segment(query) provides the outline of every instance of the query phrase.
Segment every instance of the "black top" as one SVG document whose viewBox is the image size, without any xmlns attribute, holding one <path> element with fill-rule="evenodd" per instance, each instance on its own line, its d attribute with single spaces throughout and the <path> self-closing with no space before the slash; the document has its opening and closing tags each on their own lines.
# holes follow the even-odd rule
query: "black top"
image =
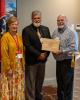
<svg viewBox="0 0 80 100">
<path fill-rule="evenodd" d="M 33 26 L 33 24 L 30 25 L 24 28 L 22 32 L 23 44 L 25 48 L 25 61 L 27 65 L 32 65 L 43 61 L 37 60 L 37 57 L 41 54 L 39 53 L 46 52 L 47 52 L 47 56 L 44 62 L 46 62 L 47 58 L 49 54 L 50 53 L 46 51 L 42 51 L 41 48 L 42 46 L 39 38 L 37 34 L 37 28 Z M 39 29 L 41 36 L 41 37 L 46 38 L 51 38 L 50 35 L 50 33 L 49 28 L 41 25 L 39 28 Z"/>
</svg>

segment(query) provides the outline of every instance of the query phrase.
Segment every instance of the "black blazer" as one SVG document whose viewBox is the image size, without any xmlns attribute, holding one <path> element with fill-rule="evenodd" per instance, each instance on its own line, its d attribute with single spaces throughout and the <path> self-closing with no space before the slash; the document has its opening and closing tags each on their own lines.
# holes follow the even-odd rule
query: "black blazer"
<svg viewBox="0 0 80 100">
<path fill-rule="evenodd" d="M 39 38 L 36 32 L 37 30 L 37 28 L 33 26 L 33 24 L 30 25 L 24 28 L 22 32 L 23 44 L 25 48 L 25 61 L 27 65 L 31 65 L 41 62 L 40 60 L 37 60 L 37 57 L 41 54 L 39 53 L 46 52 L 47 52 L 47 56 L 45 61 L 44 62 L 46 61 L 49 54 L 50 53 L 46 51 L 42 51 L 41 48 L 42 46 Z M 41 32 L 41 37 L 46 38 L 52 38 L 50 36 L 50 32 L 48 28 L 49 27 L 42 26 L 42 24 L 39 28 L 40 34 Z"/>
</svg>

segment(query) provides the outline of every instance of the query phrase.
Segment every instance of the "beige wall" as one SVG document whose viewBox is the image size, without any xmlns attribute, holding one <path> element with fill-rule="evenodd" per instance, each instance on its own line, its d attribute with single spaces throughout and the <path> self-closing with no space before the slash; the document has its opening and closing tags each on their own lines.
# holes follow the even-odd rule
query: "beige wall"
<svg viewBox="0 0 80 100">
<path fill-rule="evenodd" d="M 19 31 L 21 32 L 23 27 L 30 24 L 31 22 L 31 13 L 33 10 L 37 10 L 36 9 L 41 11 L 42 13 L 42 24 L 47 25 L 50 29 L 51 35 L 53 31 L 56 26 L 56 18 L 58 15 L 59 14 L 63 14 L 67 16 L 70 22 L 71 23 L 77 25 L 75 24 L 80 23 L 80 16 L 79 12 L 80 12 L 79 8 L 80 0 L 17 0 L 17 12 L 20 24 Z M 54 57 L 53 59 L 52 55 L 50 55 L 46 68 L 46 72 L 45 83 L 43 84 L 54 84 L 56 85 L 55 73 L 56 69 Z"/>
</svg>

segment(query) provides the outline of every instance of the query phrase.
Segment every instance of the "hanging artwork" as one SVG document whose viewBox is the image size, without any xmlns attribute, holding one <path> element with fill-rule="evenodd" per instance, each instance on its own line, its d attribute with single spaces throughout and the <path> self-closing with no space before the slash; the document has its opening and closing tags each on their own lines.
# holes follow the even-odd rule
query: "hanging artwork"
<svg viewBox="0 0 80 100">
<path fill-rule="evenodd" d="M 6 22 L 8 18 L 14 15 L 15 16 L 17 16 L 17 12 L 16 7 L 17 9 L 16 2 L 18 1 L 14 0 L 0 0 L 0 34 L 2 31 L 2 33 L 6 31 Z"/>
</svg>

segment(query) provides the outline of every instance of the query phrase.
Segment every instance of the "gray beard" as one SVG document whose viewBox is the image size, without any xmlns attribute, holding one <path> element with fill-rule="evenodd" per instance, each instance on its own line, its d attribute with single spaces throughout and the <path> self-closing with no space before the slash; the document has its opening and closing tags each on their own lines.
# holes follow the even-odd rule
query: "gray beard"
<svg viewBox="0 0 80 100">
<path fill-rule="evenodd" d="M 64 28 L 64 25 L 60 25 L 62 26 L 59 26 L 57 27 L 61 29 Z"/>
<path fill-rule="evenodd" d="M 33 24 L 35 27 L 39 27 L 40 25 L 40 23 L 33 23 Z"/>
</svg>

